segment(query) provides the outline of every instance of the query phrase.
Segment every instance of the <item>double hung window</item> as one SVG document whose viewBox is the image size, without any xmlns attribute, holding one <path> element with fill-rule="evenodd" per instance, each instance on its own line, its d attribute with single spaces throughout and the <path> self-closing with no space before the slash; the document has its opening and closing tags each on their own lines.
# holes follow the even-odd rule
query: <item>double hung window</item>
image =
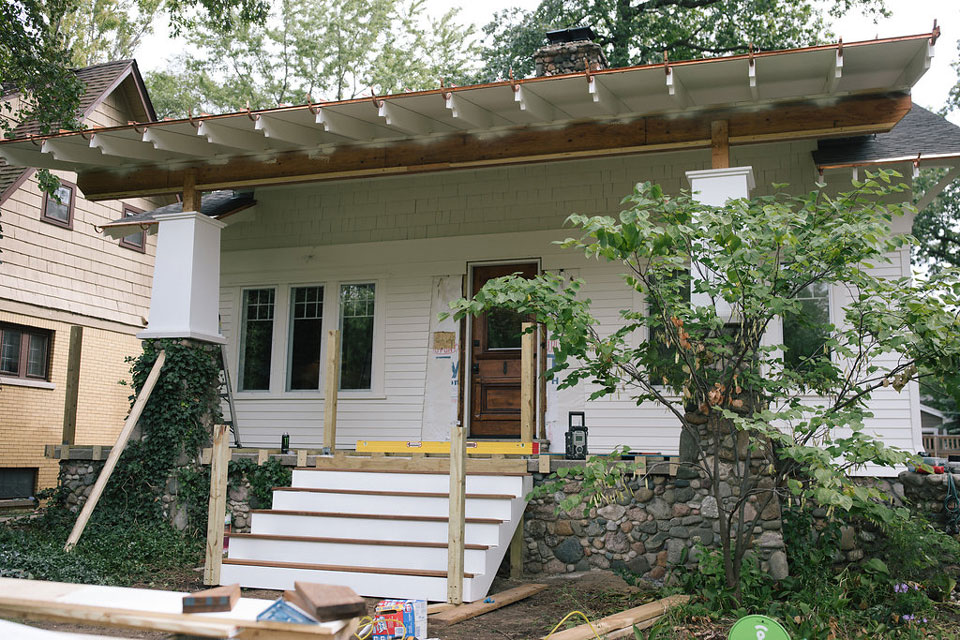
<svg viewBox="0 0 960 640">
<path fill-rule="evenodd" d="M 0 375 L 18 378 L 36 380 L 47 380 L 49 376 L 49 357 L 51 332 L 18 325 L 6 324 L 0 324 Z"/>
</svg>

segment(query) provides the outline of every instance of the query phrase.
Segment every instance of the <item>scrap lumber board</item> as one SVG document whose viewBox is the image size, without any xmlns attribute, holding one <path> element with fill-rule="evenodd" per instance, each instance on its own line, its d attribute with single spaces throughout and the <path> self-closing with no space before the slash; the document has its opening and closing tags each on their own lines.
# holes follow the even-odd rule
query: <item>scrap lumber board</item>
<svg viewBox="0 0 960 640">
<path fill-rule="evenodd" d="M 607 634 L 640 624 L 663 615 L 671 608 L 684 604 L 689 600 L 689 596 L 683 595 L 674 595 L 609 616 L 593 622 L 593 627 L 601 636 Z M 588 640 L 595 637 L 594 632 L 589 625 L 585 624 L 551 635 L 551 640 Z"/>
<path fill-rule="evenodd" d="M 659 615 L 644 621 L 636 623 L 619 630 L 611 632 L 605 635 L 606 640 L 620 640 L 626 638 L 632 639 L 635 638 L 634 629 L 641 631 L 648 629 L 654 626 L 657 622 L 663 618 L 663 615 Z"/>
<path fill-rule="evenodd" d="M 395 453 L 450 454 L 450 441 L 387 441 L 357 440 L 356 445 L 356 451 L 367 453 Z M 493 455 L 497 454 L 512 455 L 535 455 L 539 453 L 539 443 L 533 442 L 504 442 L 466 441 L 466 454 L 471 455 Z"/>
<path fill-rule="evenodd" d="M 447 611 L 454 608 L 458 606 L 451 603 L 442 602 L 444 603 L 438 603 L 428 604 L 427 609 L 427 615 L 430 616 Z"/>
<path fill-rule="evenodd" d="M 272 603 L 268 600 L 241 597 L 231 612 L 185 614 L 181 612 L 183 592 L 73 584 L 5 578 L 0 578 L 0 615 L 23 618 L 141 629 L 212 638 L 236 638 L 242 640 L 265 638 L 272 640 L 349 640 L 357 627 L 357 619 L 352 619 L 306 625 L 256 620 L 257 615 Z"/>
<path fill-rule="evenodd" d="M 203 613 L 208 612 L 231 611 L 240 597 L 240 584 L 232 584 L 204 590 L 184 596 L 182 600 L 182 609 L 184 613 Z"/>
<path fill-rule="evenodd" d="M 358 617 L 366 614 L 366 603 L 354 590 L 347 586 L 319 584 L 315 583 L 297 581 L 293 584 L 300 599 L 307 607 L 305 611 L 318 620 L 324 621 Z"/>
<path fill-rule="evenodd" d="M 4 620 L 0 620 L 0 637 L 8 638 L 12 640 L 116 640 L 116 637 L 111 637 L 99 635 L 92 635 L 56 630 L 47 630 L 20 624 Z"/>
<path fill-rule="evenodd" d="M 454 607 L 430 617 L 430 624 L 438 626 L 449 626 L 484 614 L 534 595 L 549 587 L 545 584 L 527 584 L 488 597 L 492 602 L 479 601 Z"/>
</svg>

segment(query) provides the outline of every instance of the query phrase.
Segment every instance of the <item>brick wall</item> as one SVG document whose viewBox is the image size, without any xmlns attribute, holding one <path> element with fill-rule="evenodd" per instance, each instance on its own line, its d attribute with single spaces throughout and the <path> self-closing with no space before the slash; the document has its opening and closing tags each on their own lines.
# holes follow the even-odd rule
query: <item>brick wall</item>
<svg viewBox="0 0 960 640">
<path fill-rule="evenodd" d="M 56 461 L 44 459 L 44 445 L 61 443 L 71 323 L 0 310 L 0 321 L 52 331 L 50 375 L 49 380 L 53 388 L 33 387 L 3 384 L 0 391 L 0 467 L 23 467 L 38 468 L 37 488 L 55 487 L 58 473 Z M 87 326 L 83 330 L 83 344 L 75 442 L 79 444 L 113 444 L 129 409 L 130 387 L 118 384 L 121 379 L 129 380 L 129 365 L 124 362 L 125 357 L 139 353 L 140 341 L 130 332 Z"/>
</svg>

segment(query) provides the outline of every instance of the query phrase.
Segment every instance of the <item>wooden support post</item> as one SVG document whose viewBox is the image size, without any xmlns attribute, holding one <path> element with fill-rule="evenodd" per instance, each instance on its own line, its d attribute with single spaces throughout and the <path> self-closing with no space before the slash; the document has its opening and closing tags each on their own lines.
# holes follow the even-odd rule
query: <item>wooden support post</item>
<svg viewBox="0 0 960 640">
<path fill-rule="evenodd" d="M 257 465 L 261 466 L 270 458 L 269 450 L 263 449 L 259 449 L 258 452 Z"/>
<path fill-rule="evenodd" d="M 522 577 L 523 573 L 523 552 L 525 544 L 523 535 L 524 523 L 523 515 L 521 514 L 520 518 L 511 541 L 509 549 L 510 559 L 510 577 L 513 579 L 518 579 Z"/>
<path fill-rule="evenodd" d="M 226 510 L 226 499 L 228 479 L 228 467 L 230 458 L 229 441 L 229 427 L 225 425 L 215 425 L 211 461 L 211 475 L 208 514 L 207 536 L 203 579 L 205 585 L 219 585 L 221 572 L 224 536 L 224 521 Z"/>
<path fill-rule="evenodd" d="M 535 323 L 523 323 L 521 359 L 521 400 L 520 441 L 529 442 L 533 440 L 534 436 L 536 404 L 536 358 L 537 340 Z"/>
<path fill-rule="evenodd" d="M 297 467 L 303 468 L 307 466 L 307 450 L 303 449 L 297 450 Z"/>
<path fill-rule="evenodd" d="M 466 430 L 463 426 L 454 425 L 451 430 L 450 471 L 448 540 L 447 602 L 458 605 L 463 602 L 464 546 L 465 528 L 465 484 Z"/>
<path fill-rule="evenodd" d="M 184 175 L 182 191 L 182 211 L 186 212 L 191 211 L 199 212 L 201 204 L 201 199 L 199 194 L 196 189 L 196 169 L 188 169 Z"/>
<path fill-rule="evenodd" d="M 62 444 L 69 445 L 75 444 L 76 423 L 79 389 L 83 330 L 83 326 L 72 326 L 70 330 L 70 338 L 67 365 L 67 372 L 63 418 Z"/>
<path fill-rule="evenodd" d="M 545 373 L 547 369 L 547 342 L 548 338 L 545 326 L 540 326 L 539 330 L 540 334 L 538 342 L 539 346 L 538 355 L 538 364 L 537 368 L 538 374 L 538 438 L 542 441 L 546 441 L 547 437 L 546 430 L 547 386 L 547 379 Z"/>
<path fill-rule="evenodd" d="M 728 134 L 729 125 L 727 120 L 716 120 L 711 122 L 711 156 L 713 169 L 730 168 L 730 156 Z"/>
<path fill-rule="evenodd" d="M 118 438 L 109 455 L 87 500 L 84 504 L 80 514 L 64 547 L 64 551 L 71 551 L 77 543 L 118 461 L 156 383 L 165 359 L 165 352 L 161 350 L 135 402 Z"/>
<path fill-rule="evenodd" d="M 340 369 L 340 330 L 331 330 L 328 332 L 325 375 L 324 418 L 323 428 L 324 454 L 332 454 L 336 449 L 336 427 Z"/>
</svg>

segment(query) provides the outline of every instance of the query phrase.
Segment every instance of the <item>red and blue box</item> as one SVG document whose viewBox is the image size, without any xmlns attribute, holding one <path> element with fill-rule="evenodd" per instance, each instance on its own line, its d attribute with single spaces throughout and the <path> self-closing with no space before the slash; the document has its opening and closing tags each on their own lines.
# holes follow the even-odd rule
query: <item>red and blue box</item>
<svg viewBox="0 0 960 640">
<path fill-rule="evenodd" d="M 375 607 L 372 640 L 398 640 L 404 638 L 422 640 L 427 640 L 427 604 L 425 600 L 381 600 Z"/>
</svg>

